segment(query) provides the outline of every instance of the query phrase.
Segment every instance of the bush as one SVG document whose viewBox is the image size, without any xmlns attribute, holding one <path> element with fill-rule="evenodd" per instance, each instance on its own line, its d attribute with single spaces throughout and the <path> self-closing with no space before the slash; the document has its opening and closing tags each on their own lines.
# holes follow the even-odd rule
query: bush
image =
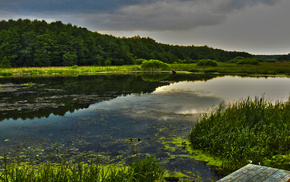
<svg viewBox="0 0 290 182">
<path fill-rule="evenodd" d="M 267 59 L 269 60 L 266 60 L 263 62 L 274 63 L 278 61 L 275 59 Z"/>
<path fill-rule="evenodd" d="M 230 63 L 236 63 L 245 59 L 246 59 L 246 58 L 239 56 L 237 57 L 234 58 L 234 59 L 227 61 Z"/>
<path fill-rule="evenodd" d="M 200 60 L 197 64 L 197 66 L 216 66 L 219 64 L 214 60 L 207 59 L 204 59 Z"/>
<path fill-rule="evenodd" d="M 145 59 L 135 59 L 134 62 L 135 65 L 141 65 L 144 61 L 148 61 Z"/>
<path fill-rule="evenodd" d="M 256 58 L 246 58 L 239 56 L 227 62 L 232 63 L 243 64 L 247 64 L 258 65 L 261 60 L 262 59 Z"/>
<path fill-rule="evenodd" d="M 10 72 L 0 72 L 0 76 L 9 77 L 7 76 L 12 76 L 14 74 Z"/>
<path fill-rule="evenodd" d="M 237 64 L 245 64 L 258 65 L 259 63 L 258 59 L 256 58 L 245 58 L 245 59 L 238 61 Z"/>
<path fill-rule="evenodd" d="M 151 60 L 147 61 L 143 61 L 142 65 L 141 66 L 142 69 L 145 70 L 152 70 L 156 69 L 163 70 L 169 70 L 169 65 L 158 60 Z"/>
</svg>

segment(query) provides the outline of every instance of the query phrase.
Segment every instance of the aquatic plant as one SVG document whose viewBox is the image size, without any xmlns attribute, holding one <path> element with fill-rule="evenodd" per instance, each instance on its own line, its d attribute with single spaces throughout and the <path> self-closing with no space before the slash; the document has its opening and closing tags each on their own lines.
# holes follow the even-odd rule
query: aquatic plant
<svg viewBox="0 0 290 182">
<path fill-rule="evenodd" d="M 133 182 L 144 182 L 148 181 L 148 182 L 160 180 L 164 177 L 165 170 L 159 165 L 159 163 L 155 157 L 138 158 L 132 161 L 129 166 L 125 166 L 121 167 L 117 165 L 113 166 L 104 166 L 100 165 L 98 160 L 96 161 L 92 161 L 88 164 L 80 161 L 80 160 L 72 164 L 66 161 L 61 158 L 58 158 L 57 162 L 51 162 L 49 159 L 45 162 L 39 165 L 35 165 L 32 163 L 20 163 L 17 159 L 13 158 L 12 161 L 8 162 L 8 157 L 4 152 L 4 163 L 3 168 L 0 168 L 0 181 L 7 182 L 13 181 L 30 182 L 56 181 L 67 182 L 71 181 L 84 182 L 108 182 L 106 181 Z"/>
<path fill-rule="evenodd" d="M 248 163 L 250 159 L 254 164 L 259 164 L 286 169 L 290 170 L 290 136 L 290 106 L 289 101 L 285 103 L 277 102 L 273 104 L 262 99 L 256 98 L 253 100 L 249 98 L 232 104 L 226 107 L 220 104 L 219 108 L 208 116 L 203 117 L 192 129 L 190 135 L 190 139 L 193 149 L 198 149 L 217 157 L 224 159 L 223 166 L 223 170 L 227 172 L 231 172 L 239 168 Z"/>
</svg>

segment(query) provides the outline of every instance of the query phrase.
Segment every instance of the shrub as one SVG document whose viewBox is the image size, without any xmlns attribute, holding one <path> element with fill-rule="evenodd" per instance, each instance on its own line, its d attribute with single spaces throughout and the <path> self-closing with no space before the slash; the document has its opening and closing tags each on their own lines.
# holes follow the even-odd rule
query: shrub
<svg viewBox="0 0 290 182">
<path fill-rule="evenodd" d="M 71 66 L 71 69 L 77 69 L 78 67 L 78 65 L 75 65 Z"/>
<path fill-rule="evenodd" d="M 169 69 L 169 65 L 158 60 L 150 60 L 148 61 L 144 61 L 141 66 L 142 69 L 144 70 L 148 70 L 152 69 L 150 70 L 158 69 L 163 70 L 167 70 Z"/>
<path fill-rule="evenodd" d="M 258 65 L 259 63 L 258 59 L 256 58 L 245 58 L 245 59 L 238 61 L 237 64 L 245 64 Z"/>
<path fill-rule="evenodd" d="M 275 59 L 267 59 L 269 60 L 266 60 L 263 62 L 274 63 L 278 61 Z"/>
<path fill-rule="evenodd" d="M 197 64 L 197 66 L 216 66 L 219 64 L 214 60 L 207 59 L 204 59 L 200 60 Z"/>
<path fill-rule="evenodd" d="M 141 65 L 144 61 L 148 61 L 145 59 L 135 59 L 134 62 L 135 65 Z"/>
<path fill-rule="evenodd" d="M 234 58 L 234 59 L 227 61 L 230 63 L 236 63 L 245 59 L 246 59 L 246 58 L 239 56 L 237 57 Z"/>
<path fill-rule="evenodd" d="M 0 76 L 9 77 L 7 76 L 12 76 L 14 74 L 10 72 L 0 72 Z"/>
</svg>

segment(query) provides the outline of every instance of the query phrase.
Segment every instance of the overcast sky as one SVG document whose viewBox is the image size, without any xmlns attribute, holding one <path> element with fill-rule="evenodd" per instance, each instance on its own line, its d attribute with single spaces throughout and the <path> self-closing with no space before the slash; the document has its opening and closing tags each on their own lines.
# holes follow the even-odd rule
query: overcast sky
<svg viewBox="0 0 290 182">
<path fill-rule="evenodd" d="M 44 20 L 50 22 L 59 20 L 65 23 L 69 23 L 102 33 L 129 37 L 137 35 L 144 37 L 150 37 L 161 43 L 183 45 L 194 45 L 198 46 L 205 45 L 226 50 L 244 51 L 254 54 L 290 54 L 290 0 L 44 0 L 0 0 L 0 19 L 3 20 L 24 18 Z"/>
</svg>

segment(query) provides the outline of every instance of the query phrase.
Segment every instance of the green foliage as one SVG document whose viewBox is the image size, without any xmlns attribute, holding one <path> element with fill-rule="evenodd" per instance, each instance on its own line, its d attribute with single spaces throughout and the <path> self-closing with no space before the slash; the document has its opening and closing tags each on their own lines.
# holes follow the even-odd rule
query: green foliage
<svg viewBox="0 0 290 182">
<path fill-rule="evenodd" d="M 248 58 L 240 57 L 241 56 L 237 57 L 229 61 L 231 63 L 244 64 L 259 65 L 259 62 L 263 61 L 259 58 Z"/>
<path fill-rule="evenodd" d="M 150 182 L 159 180 L 161 181 L 163 179 L 165 171 L 159 164 L 155 157 L 150 157 L 140 158 L 135 160 L 128 166 L 121 167 L 117 166 L 101 166 L 98 161 L 93 161 L 88 164 L 79 161 L 73 164 L 70 164 L 59 157 L 57 162 L 53 163 L 49 160 L 39 165 L 35 165 L 28 163 L 19 163 L 17 160 L 13 159 L 12 162 L 8 162 L 8 158 L 6 154 L 4 154 L 4 163 L 3 167 L 0 172 L 0 180 L 4 182 L 16 181 L 27 182 L 59 181 L 64 182 L 76 181 L 79 182 L 111 182 L 115 181 L 122 182 Z"/>
<path fill-rule="evenodd" d="M 36 20 L 32 21 L 19 19 L 19 20 L 0 21 L 0 50 L 1 56 L 6 55 L 12 67 L 34 67 L 57 66 L 71 66 L 76 64 L 80 66 L 101 65 L 123 65 L 140 64 L 139 59 L 147 59 L 145 60 L 156 59 L 166 63 L 192 63 L 196 60 L 205 59 L 213 59 L 219 61 L 226 61 L 232 59 L 237 56 L 250 57 L 250 54 L 242 52 L 230 52 L 205 46 L 200 47 L 192 46 L 174 46 L 158 43 L 154 40 L 150 38 L 142 38 L 138 36 L 131 38 L 118 38 L 89 31 L 85 28 L 74 26 L 70 24 L 64 24 L 59 21 L 50 23 Z"/>
<path fill-rule="evenodd" d="M 264 60 L 264 62 L 273 63 L 277 62 L 277 60 L 275 59 L 266 59 L 268 60 Z"/>
<path fill-rule="evenodd" d="M 215 60 L 205 59 L 203 59 L 201 60 L 197 63 L 197 66 L 215 66 L 213 67 L 218 66 L 218 64 Z"/>
<path fill-rule="evenodd" d="M 290 144 L 290 100 L 286 103 L 277 102 L 275 105 L 258 98 L 252 101 L 249 97 L 248 99 L 229 105 L 228 107 L 220 106 L 217 111 L 208 116 L 203 117 L 193 128 L 190 135 L 190 140 L 194 149 L 199 149 L 225 160 L 224 165 L 224 170 L 231 172 L 243 166 L 251 161 L 256 164 L 260 163 L 264 165 L 287 169 L 290 170 Z"/>
<path fill-rule="evenodd" d="M 150 60 L 146 61 L 142 61 L 144 62 L 141 64 L 141 68 L 144 70 L 167 70 L 169 69 L 169 65 L 158 60 Z"/>
<path fill-rule="evenodd" d="M 164 175 L 165 171 L 164 169 L 160 167 L 159 163 L 155 157 L 150 157 L 146 156 L 145 158 L 135 158 L 134 160 L 129 166 L 134 172 L 134 173 L 133 177 L 135 181 L 141 181 L 139 182 L 147 181 L 149 182 L 161 180 Z"/>
<path fill-rule="evenodd" d="M 13 73 L 9 72 L 0 72 L 0 76 L 8 77 L 13 75 Z"/>
<path fill-rule="evenodd" d="M 144 61 L 148 61 L 145 59 L 135 59 L 134 62 L 134 64 L 139 65 L 141 65 Z"/>
<path fill-rule="evenodd" d="M 78 69 L 79 68 L 78 65 L 74 65 L 70 67 L 73 69 Z"/>
<path fill-rule="evenodd" d="M 11 67 L 11 63 L 10 62 L 5 55 L 2 59 L 1 61 L 0 59 L 0 68 L 10 68 Z"/>
<path fill-rule="evenodd" d="M 281 55 L 278 59 L 278 61 L 290 61 L 290 53 L 286 55 Z"/>
</svg>

